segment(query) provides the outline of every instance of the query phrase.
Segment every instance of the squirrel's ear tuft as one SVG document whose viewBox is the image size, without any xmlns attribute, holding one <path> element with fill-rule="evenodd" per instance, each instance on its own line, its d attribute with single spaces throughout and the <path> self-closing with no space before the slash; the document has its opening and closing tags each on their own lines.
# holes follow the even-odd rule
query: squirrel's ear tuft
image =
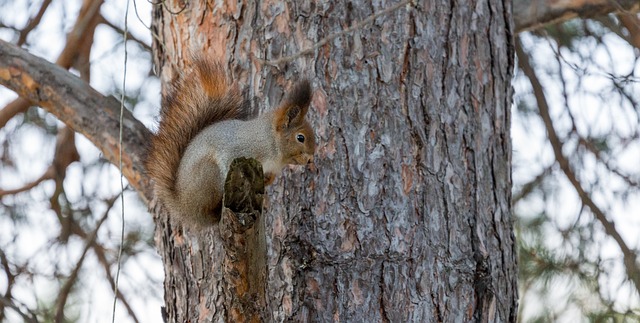
<svg viewBox="0 0 640 323">
<path fill-rule="evenodd" d="M 312 92 L 309 80 L 304 79 L 296 84 L 290 93 L 286 97 L 280 106 L 276 111 L 277 116 L 276 121 L 279 129 L 285 129 L 302 124 L 304 122 L 304 118 L 308 110 L 311 100 Z"/>
<path fill-rule="evenodd" d="M 286 104 L 292 105 L 296 105 L 302 108 L 307 108 L 310 103 L 311 99 L 311 88 L 309 80 L 305 79 L 299 81 L 288 95 L 286 102 Z"/>
</svg>

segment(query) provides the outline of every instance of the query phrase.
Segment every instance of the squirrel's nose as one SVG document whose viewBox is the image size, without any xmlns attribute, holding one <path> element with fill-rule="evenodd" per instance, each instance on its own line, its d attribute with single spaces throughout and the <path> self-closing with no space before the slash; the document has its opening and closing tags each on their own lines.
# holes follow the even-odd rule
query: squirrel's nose
<svg viewBox="0 0 640 323">
<path fill-rule="evenodd" d="M 307 158 L 307 164 L 305 166 L 308 170 L 312 172 L 316 172 L 316 169 L 314 161 L 313 155 L 312 155 Z"/>
</svg>

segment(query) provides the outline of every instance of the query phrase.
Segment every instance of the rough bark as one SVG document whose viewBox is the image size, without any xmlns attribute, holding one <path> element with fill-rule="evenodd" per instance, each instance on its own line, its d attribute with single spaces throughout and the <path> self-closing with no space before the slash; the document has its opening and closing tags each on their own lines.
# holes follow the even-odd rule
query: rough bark
<svg viewBox="0 0 640 323">
<path fill-rule="evenodd" d="M 388 2 L 300 2 L 284 1 L 196 3 L 169 0 L 154 9 L 156 61 L 166 83 L 178 69 L 188 67 L 189 51 L 202 52 L 229 65 L 234 78 L 247 86 L 255 107 L 263 110 L 276 104 L 292 81 L 306 75 L 315 87 L 311 115 L 318 142 L 315 170 L 288 168 L 266 192 L 264 220 L 267 245 L 267 275 L 265 321 L 442 322 L 514 322 L 516 313 L 516 259 L 510 209 L 511 145 L 509 136 L 513 50 L 510 2 L 487 0 L 459 6 L 450 1 L 427 1 L 399 8 L 298 58 L 275 65 L 268 63 L 296 53 L 395 4 Z M 166 215 L 158 207 L 158 246 L 166 267 L 165 297 L 169 322 L 230 320 L 222 274 L 225 253 L 218 226 L 199 235 L 172 227 Z"/>
<path fill-rule="evenodd" d="M 319 142 L 317 168 L 311 173 L 290 169 L 268 192 L 266 220 L 257 221 L 267 232 L 269 276 L 265 309 L 259 315 L 266 320 L 380 320 L 447 321 L 458 320 L 507 321 L 515 319 L 515 258 L 509 206 L 510 168 L 509 115 L 512 50 L 509 2 L 486 0 L 458 6 L 452 2 L 411 2 L 343 35 L 339 33 L 398 3 L 304 3 L 264 1 L 259 4 L 164 1 L 154 8 L 156 62 L 166 83 L 175 71 L 188 65 L 189 52 L 205 51 L 232 66 L 234 77 L 248 86 L 256 108 L 265 109 L 279 100 L 288 84 L 302 75 L 310 76 L 316 86 L 312 112 Z M 67 73 L 0 41 L 0 82 L 47 110 L 95 143 L 112 163 L 117 163 L 118 102 L 99 94 Z M 224 284 L 224 261 L 231 255 L 216 229 L 197 237 L 173 228 L 159 207 L 157 213 L 159 246 L 165 259 L 167 306 L 174 320 L 206 321 L 233 317 L 225 303 L 229 286 Z M 638 1 L 515 1 L 515 31 L 530 29 L 552 21 L 611 12 L 638 12 Z M 125 112 L 124 173 L 146 202 L 150 198 L 149 187 L 140 163 L 149 133 L 142 125 Z M 102 1 L 94 1 L 81 16 L 95 18 Z M 296 58 L 273 64 L 277 60 L 319 44 L 323 45 Z M 77 28 L 93 28 L 94 18 L 85 18 Z M 84 38 L 72 31 L 69 41 L 80 42 Z M 75 54 L 64 52 L 59 60 L 71 60 Z"/>
<path fill-rule="evenodd" d="M 264 321 L 266 274 L 266 245 L 264 223 L 261 217 L 264 193 L 264 177 L 261 164 L 254 159 L 239 158 L 232 163 L 225 184 L 224 207 L 219 225 L 219 229 L 225 249 L 225 257 L 223 261 L 223 272 L 225 307 L 228 312 L 228 321 L 237 322 L 257 322 Z"/>
</svg>

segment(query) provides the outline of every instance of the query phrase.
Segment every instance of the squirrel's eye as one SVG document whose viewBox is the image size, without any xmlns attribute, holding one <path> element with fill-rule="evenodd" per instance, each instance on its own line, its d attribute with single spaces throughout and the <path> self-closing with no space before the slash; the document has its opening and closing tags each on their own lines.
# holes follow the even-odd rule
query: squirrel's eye
<svg viewBox="0 0 640 323">
<path fill-rule="evenodd" d="M 304 143 L 305 139 L 305 136 L 301 134 L 298 134 L 296 138 L 298 142 L 303 143 Z"/>
</svg>

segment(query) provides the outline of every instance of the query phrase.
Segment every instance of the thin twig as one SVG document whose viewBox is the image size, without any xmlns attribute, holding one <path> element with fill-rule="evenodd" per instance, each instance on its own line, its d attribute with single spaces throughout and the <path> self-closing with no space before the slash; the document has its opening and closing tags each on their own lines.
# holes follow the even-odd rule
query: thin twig
<svg viewBox="0 0 640 323">
<path fill-rule="evenodd" d="M 29 311 L 30 316 L 25 313 L 15 304 L 13 300 L 7 299 L 4 297 L 0 297 L 0 303 L 4 306 L 12 309 L 17 313 L 23 318 L 24 322 L 31 323 L 38 323 L 37 316 L 33 313 Z"/>
<path fill-rule="evenodd" d="M 549 112 L 549 106 L 546 100 L 543 88 L 535 73 L 531 65 L 528 54 L 524 52 L 519 38 L 516 42 L 516 50 L 520 67 L 531 83 L 538 106 L 540 114 L 546 129 L 548 137 L 558 163 L 567 178 L 576 191 L 583 204 L 589 208 L 594 216 L 601 224 L 604 228 L 605 233 L 615 241 L 621 250 L 623 257 L 623 261 L 628 277 L 633 283 L 636 290 L 640 292 L 640 275 L 636 266 L 637 255 L 626 243 L 615 227 L 615 225 L 594 202 L 589 193 L 585 191 L 571 167 L 568 159 L 563 155 L 562 150 L 563 145 L 554 128 Z"/>
<path fill-rule="evenodd" d="M 112 206 L 116 199 L 115 198 L 108 202 L 107 209 L 96 225 L 94 230 L 88 237 L 82 253 L 73 270 L 64 284 L 58 293 L 58 297 L 56 301 L 56 307 L 55 322 L 64 322 L 64 307 L 72 288 L 76 281 L 88 251 L 96 240 L 98 232 L 104 222 L 107 218 Z"/>
<path fill-rule="evenodd" d="M 96 241 L 94 241 L 91 247 L 98 261 L 102 266 L 107 280 L 112 290 L 114 290 L 115 284 L 115 280 L 111 273 L 111 264 L 107 259 L 105 247 Z M 122 293 L 118 290 L 117 296 L 121 303 L 126 309 L 129 315 L 134 322 L 139 323 L 140 321 L 137 317 L 132 307 Z M 70 229 L 71 233 L 85 240 L 88 239 L 88 234 L 75 222 L 70 222 Z M 113 202 L 121 195 L 118 195 L 113 198 Z M 110 199 L 105 202 L 109 204 L 112 199 Z"/>
<path fill-rule="evenodd" d="M 25 99 L 19 97 L 14 100 L 6 105 L 0 112 L 0 128 L 3 128 L 9 120 L 13 118 L 17 114 L 25 112 L 31 105 L 31 102 Z"/>
<path fill-rule="evenodd" d="M 28 35 L 34 28 L 38 26 L 44 14 L 51 3 L 51 0 L 44 0 L 39 10 L 35 16 L 31 19 L 29 21 L 25 27 L 21 31 L 17 43 L 18 46 L 22 46 L 26 41 Z"/>
<path fill-rule="evenodd" d="M 0 263 L 4 270 L 6 278 L 7 286 L 4 294 L 2 297 L 3 299 L 10 300 L 12 299 L 12 293 L 16 277 L 20 274 L 20 270 L 17 270 L 16 274 L 12 273 L 12 270 L 9 264 L 9 261 L 6 255 L 2 249 L 0 249 Z M 5 310 L 6 304 L 0 301 L 0 322 L 3 322 L 5 318 Z"/>
<path fill-rule="evenodd" d="M 596 158 L 596 159 L 600 161 L 604 164 L 605 168 L 619 177 L 624 181 L 630 186 L 636 187 L 640 186 L 640 182 L 632 178 L 629 175 L 622 173 L 622 171 L 611 164 L 609 160 L 605 160 L 600 150 L 597 149 L 593 143 L 579 135 L 578 136 L 578 144 L 584 147 L 588 151 L 592 153 Z"/>
<path fill-rule="evenodd" d="M 542 172 L 535 177 L 535 178 L 524 185 L 522 187 L 518 192 L 513 195 L 512 204 L 514 205 L 518 203 L 519 201 L 527 196 L 537 187 L 541 184 L 546 177 L 551 173 L 551 166 L 545 168 Z"/>
<path fill-rule="evenodd" d="M 147 44 L 143 41 L 128 33 L 127 38 L 129 40 L 131 40 L 137 43 L 145 50 L 149 52 L 153 51 L 152 50 L 151 46 Z M 112 23 L 102 16 L 100 18 L 102 23 L 103 23 L 116 31 L 116 33 L 124 35 L 124 30 L 121 28 Z"/>
<path fill-rule="evenodd" d="M 0 189 L 0 197 L 8 195 L 14 195 L 26 191 L 30 190 L 37 186 L 41 183 L 46 180 L 55 179 L 55 170 L 53 166 L 49 166 L 47 170 L 37 179 L 18 188 L 13 189 L 5 190 Z"/>
<path fill-rule="evenodd" d="M 104 247 L 98 243 L 94 243 L 93 248 L 99 263 L 102 265 L 107 281 L 112 289 L 115 290 L 115 280 L 110 271 L 111 269 L 110 264 L 107 259 Z M 121 291 L 118 290 L 116 296 L 127 311 L 129 315 L 134 322 L 139 323 L 140 321 L 137 317 L 132 307 L 129 302 L 124 296 Z"/>
</svg>

